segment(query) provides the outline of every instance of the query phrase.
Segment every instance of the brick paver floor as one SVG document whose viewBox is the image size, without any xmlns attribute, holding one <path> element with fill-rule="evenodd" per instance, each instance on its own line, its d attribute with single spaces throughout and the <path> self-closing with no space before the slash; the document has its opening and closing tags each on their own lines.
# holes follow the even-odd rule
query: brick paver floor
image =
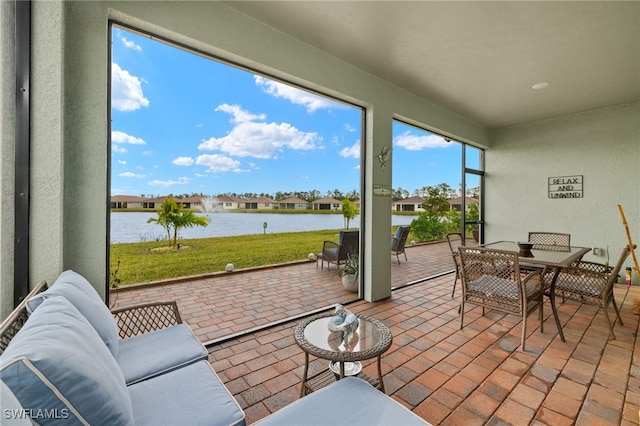
<svg viewBox="0 0 640 426">
<path fill-rule="evenodd" d="M 458 310 L 459 288 L 451 299 L 453 273 L 422 281 L 424 277 L 439 274 L 423 257 L 437 258 L 437 255 L 419 255 L 420 248 L 414 246 L 408 252 L 409 262 L 393 266 L 393 286 L 415 280 L 415 284 L 396 289 L 388 299 L 372 303 L 357 301 L 348 306 L 353 312 L 379 319 L 389 327 L 393 335 L 393 344 L 381 359 L 386 393 L 431 423 L 445 425 L 502 424 L 525 425 L 637 425 L 640 399 L 640 343 L 636 340 L 639 316 L 632 313 L 633 300 L 640 299 L 640 287 L 616 286 L 615 293 L 625 325 L 615 325 L 616 340 L 609 341 L 607 324 L 602 312 L 593 307 L 567 302 L 557 307 L 567 342 L 560 342 L 549 302 L 545 301 L 545 333 L 540 332 L 536 314 L 529 318 L 526 353 L 518 349 L 521 330 L 520 318 L 489 310 L 482 316 L 480 307 L 467 308 L 464 327 L 461 331 Z M 253 309 L 257 314 L 244 312 L 248 305 L 276 293 L 276 286 L 287 286 L 283 273 L 302 287 L 308 277 L 329 276 L 326 286 L 320 286 L 329 294 L 308 296 L 284 292 L 296 311 L 329 305 L 354 297 L 340 290 L 339 278 L 316 268 L 313 262 L 202 279 L 210 291 L 180 283 L 119 292 L 110 297 L 118 304 L 125 305 L 155 299 L 178 299 L 181 311 L 203 341 L 209 341 L 210 363 L 245 411 L 248 423 L 254 422 L 298 399 L 304 360 L 303 352 L 294 342 L 293 331 L 300 318 L 287 321 L 285 312 L 265 310 L 259 314 L 259 302 Z M 269 320 L 281 321 L 269 327 L 223 339 L 224 333 L 256 327 Z M 255 282 L 268 283 L 269 292 L 241 295 Z M 311 372 L 327 368 L 327 361 L 312 358 Z M 363 362 L 365 372 L 375 376 L 375 363 Z M 289 275 L 284 270 L 302 267 L 303 274 Z M 243 302 L 227 300 L 227 290 Z M 443 256 L 440 263 L 451 262 L 450 257 Z M 304 305 L 307 297 L 315 302 Z"/>
<path fill-rule="evenodd" d="M 176 300 L 182 317 L 194 330 L 201 341 L 207 343 L 272 323 L 297 318 L 302 315 L 356 299 L 356 294 L 344 290 L 334 265 L 330 271 L 325 263 L 323 270 L 314 260 L 229 273 L 225 272 L 195 277 L 177 282 L 171 280 L 160 283 L 149 283 L 110 292 L 110 304 L 112 309 L 136 304 L 170 300 Z M 394 257 L 392 261 L 392 287 L 400 286 L 452 270 L 453 262 L 447 243 L 434 243 L 406 248 L 408 262 L 402 255 L 400 265 Z"/>
</svg>

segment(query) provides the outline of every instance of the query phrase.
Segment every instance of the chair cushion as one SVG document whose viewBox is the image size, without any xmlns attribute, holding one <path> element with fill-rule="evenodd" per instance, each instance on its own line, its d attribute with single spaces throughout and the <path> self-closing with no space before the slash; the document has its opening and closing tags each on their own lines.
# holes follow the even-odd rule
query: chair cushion
<svg viewBox="0 0 640 426">
<path fill-rule="evenodd" d="M 133 424 L 131 404 L 122 373 L 115 360 L 94 329 L 80 312 L 64 297 L 50 297 L 43 301 L 16 335 L 0 357 L 0 377 L 11 390 L 23 408 L 41 412 L 47 411 L 56 415 L 46 415 L 38 419 L 38 424 L 51 424 L 62 420 L 69 424 Z"/>
<path fill-rule="evenodd" d="M 600 298 L 606 286 L 607 282 L 606 278 L 597 278 L 591 277 L 588 279 L 572 274 L 564 273 L 560 273 L 557 278 L 555 286 L 555 291 L 565 296 L 571 298 L 570 294 L 566 293 L 575 293 L 576 300 L 580 300 L 581 296 Z"/>
<path fill-rule="evenodd" d="M 115 358 L 117 356 L 119 344 L 118 329 L 117 325 L 111 313 L 96 291 L 84 277 L 73 271 L 69 270 L 60 274 L 60 275 L 49 289 L 31 298 L 27 303 L 27 309 L 31 314 L 45 299 L 56 296 L 60 296 L 64 297 L 72 303 L 89 322 L 95 329 Z"/>
<path fill-rule="evenodd" d="M 173 371 L 127 386 L 131 398 L 136 425 L 245 425 L 245 416 L 243 411 L 213 370 L 207 361 L 199 361 Z"/>
<path fill-rule="evenodd" d="M 490 297 L 498 297 L 515 300 L 518 298 L 517 282 L 493 276 L 484 275 L 476 280 L 468 283 L 467 287 L 469 292 L 470 291 L 481 293 Z M 525 286 L 527 297 L 534 295 L 537 291 L 537 285 L 533 282 L 527 282 Z"/>
<path fill-rule="evenodd" d="M 391 398 L 376 389 L 362 379 L 355 377 L 346 377 L 324 388 L 310 394 L 282 408 L 254 424 L 259 426 L 274 425 L 322 426 L 329 425 L 401 425 L 406 426 L 430 424 Z"/>
<path fill-rule="evenodd" d="M 327 261 L 332 260 L 336 260 L 338 255 L 338 248 L 336 247 L 330 247 L 332 248 L 328 248 L 324 249 L 323 254 L 323 259 Z"/>
<path fill-rule="evenodd" d="M 396 239 L 400 239 L 402 235 L 403 229 L 405 229 L 401 226 L 399 226 L 396 230 L 395 235 L 394 233 L 394 238 Z"/>
<path fill-rule="evenodd" d="M 200 360 L 207 360 L 208 352 L 202 344 L 196 337 L 190 327 L 185 324 L 178 324 L 166 328 L 120 340 L 120 346 L 118 352 L 117 361 L 123 373 L 127 385 L 164 373 Z"/>
</svg>

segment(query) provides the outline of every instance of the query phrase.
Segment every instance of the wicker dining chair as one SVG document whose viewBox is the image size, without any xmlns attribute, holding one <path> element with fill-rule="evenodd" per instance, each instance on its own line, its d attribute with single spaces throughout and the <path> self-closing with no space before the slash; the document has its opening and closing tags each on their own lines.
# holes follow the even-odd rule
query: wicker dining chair
<svg viewBox="0 0 640 426">
<path fill-rule="evenodd" d="M 461 233 L 448 233 L 446 236 L 448 244 L 450 248 L 451 253 L 455 267 L 455 276 L 454 283 L 451 295 L 453 299 L 455 291 L 457 282 L 460 277 L 459 255 L 458 248 L 463 245 L 463 237 Z"/>
<path fill-rule="evenodd" d="M 532 249 L 560 251 L 569 251 L 571 235 L 567 233 L 547 232 L 528 232 L 528 242 L 533 243 Z"/>
<path fill-rule="evenodd" d="M 563 300 L 568 299 L 584 304 L 595 306 L 602 308 L 609 327 L 609 339 L 616 340 L 613 328 L 617 321 L 624 326 L 613 292 L 613 287 L 621 270 L 623 265 L 630 253 L 630 247 L 626 245 L 614 267 L 594 262 L 584 261 L 576 261 L 570 266 L 561 269 L 556 279 L 555 286 L 555 296 L 561 296 Z M 549 294 L 554 272 L 546 268 L 543 274 L 544 290 L 545 294 Z M 613 305 L 616 316 L 612 324 L 608 311 L 609 305 Z"/>
<path fill-rule="evenodd" d="M 476 247 L 468 247 L 460 246 L 459 250 L 462 283 L 461 320 L 461 330 L 464 324 L 465 303 L 472 303 L 482 307 L 483 316 L 487 307 L 507 313 L 519 315 L 522 319 L 522 326 L 521 349 L 525 351 L 525 345 L 527 317 L 537 309 L 539 314 L 540 329 L 543 333 L 543 295 L 541 281 L 541 273 L 537 271 L 532 272 L 523 279 L 520 274 L 518 253 L 515 252 Z"/>
<path fill-rule="evenodd" d="M 528 242 L 533 243 L 532 249 L 554 251 L 570 251 L 570 234 L 566 233 L 548 232 L 528 232 Z M 532 271 L 543 271 L 544 267 L 542 265 L 530 263 L 523 261 L 520 265 L 521 272 L 526 274 Z"/>
</svg>

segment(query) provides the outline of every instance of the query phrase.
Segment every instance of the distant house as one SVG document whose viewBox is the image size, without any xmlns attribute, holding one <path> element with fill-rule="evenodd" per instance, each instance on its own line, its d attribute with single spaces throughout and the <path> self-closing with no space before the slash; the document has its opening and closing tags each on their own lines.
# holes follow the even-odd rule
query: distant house
<svg viewBox="0 0 640 426">
<path fill-rule="evenodd" d="M 425 198 L 416 196 L 403 199 L 401 199 L 393 202 L 392 207 L 393 211 L 418 212 L 424 212 L 423 203 L 425 202 Z"/>
<path fill-rule="evenodd" d="M 277 202 L 278 208 L 284 210 L 305 210 L 309 209 L 309 202 L 300 198 L 296 197 L 291 197 Z"/>
<path fill-rule="evenodd" d="M 175 199 L 177 203 L 182 205 L 183 208 L 190 209 L 194 209 L 201 204 L 202 197 L 198 196 L 190 196 L 192 197 L 181 198 L 177 198 Z"/>
<path fill-rule="evenodd" d="M 455 198 L 449 199 L 450 208 L 456 210 L 460 212 L 462 209 L 462 197 L 457 197 Z M 471 197 L 465 197 L 465 203 L 467 211 L 469 207 L 469 206 L 473 204 L 478 204 L 478 199 Z"/>
<path fill-rule="evenodd" d="M 257 197 L 259 198 L 254 198 L 244 201 L 244 209 L 273 209 L 278 205 L 275 201 L 266 197 Z"/>
<path fill-rule="evenodd" d="M 143 204 L 147 198 L 137 196 L 119 195 L 111 196 L 110 203 L 110 207 L 113 209 L 139 209 L 143 208 Z"/>
<path fill-rule="evenodd" d="M 336 199 L 331 197 L 325 197 L 312 202 L 312 210 L 331 210 L 336 211 L 342 209 L 342 201 Z"/>
<path fill-rule="evenodd" d="M 143 203 L 143 208 L 148 209 L 155 209 L 159 208 L 162 203 L 168 198 L 166 197 L 156 197 L 154 198 L 150 198 L 146 199 Z"/>
<path fill-rule="evenodd" d="M 213 204 L 213 208 L 224 210 L 231 210 L 240 208 L 244 206 L 245 200 L 237 197 L 229 196 L 220 196 L 214 198 Z"/>
</svg>

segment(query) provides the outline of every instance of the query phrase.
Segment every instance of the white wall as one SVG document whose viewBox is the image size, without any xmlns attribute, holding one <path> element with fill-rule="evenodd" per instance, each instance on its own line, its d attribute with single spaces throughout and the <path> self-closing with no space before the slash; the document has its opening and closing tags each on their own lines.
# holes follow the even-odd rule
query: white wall
<svg viewBox="0 0 640 426">
<path fill-rule="evenodd" d="M 614 264 L 627 240 L 617 205 L 622 204 L 634 243 L 640 244 L 640 102 L 600 110 L 494 131 L 491 136 L 491 148 L 486 153 L 486 240 L 526 240 L 528 231 L 554 231 L 571 233 L 573 245 L 608 248 L 609 260 L 606 253 L 598 258 L 589 253 L 584 259 Z M 583 199 L 548 199 L 547 177 L 583 175 Z"/>
</svg>

